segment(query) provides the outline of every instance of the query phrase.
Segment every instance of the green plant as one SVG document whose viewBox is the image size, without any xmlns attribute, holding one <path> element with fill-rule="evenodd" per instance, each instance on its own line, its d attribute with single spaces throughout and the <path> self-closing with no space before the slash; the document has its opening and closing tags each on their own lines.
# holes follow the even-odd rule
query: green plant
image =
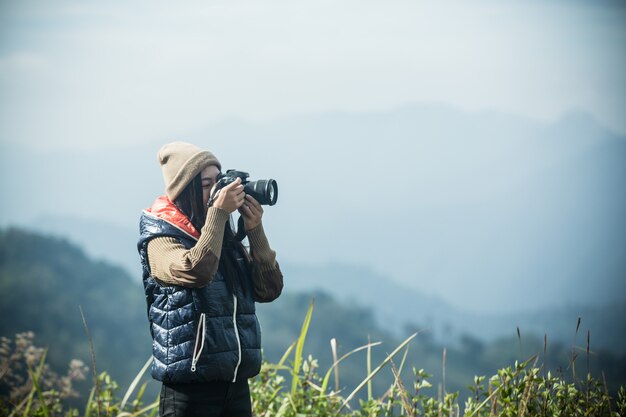
<svg viewBox="0 0 626 417">
<path fill-rule="evenodd" d="M 626 415 L 626 390 L 620 386 L 616 399 L 610 396 L 606 384 L 587 373 L 586 378 L 578 379 L 573 371 L 571 381 L 542 368 L 535 355 L 522 362 L 500 369 L 492 377 L 476 376 L 465 397 L 459 392 L 446 392 L 440 383 L 436 394 L 432 392 L 431 375 L 423 369 L 412 368 L 411 383 L 405 383 L 402 377 L 410 343 L 418 334 L 413 334 L 400 344 L 372 370 L 371 351 L 381 343 L 372 342 L 354 349 L 340 357 L 333 342 L 333 364 L 320 375 L 318 361 L 310 355 L 304 356 L 304 346 L 313 310 L 312 302 L 305 317 L 297 340 L 290 345 L 277 363 L 264 363 L 258 376 L 250 380 L 251 395 L 254 415 L 265 417 L 341 416 L 362 417 L 422 416 L 427 417 L 462 416 L 467 417 L 582 416 L 617 417 Z M 4 338 L 0 339 L 0 417 L 61 417 L 154 417 L 158 411 L 158 400 L 144 404 L 143 399 L 147 383 L 139 384 L 152 361 L 151 357 L 143 366 L 120 400 L 118 394 L 119 386 L 105 371 L 97 374 L 82 414 L 76 408 L 68 407 L 65 400 L 76 394 L 72 387 L 72 381 L 85 377 L 86 368 L 82 363 L 72 362 L 68 375 L 60 376 L 51 371 L 45 362 L 47 350 L 33 346 L 33 333 L 18 334 L 15 341 Z M 346 395 L 340 390 L 338 369 L 341 363 L 362 351 L 366 351 L 364 366 L 367 376 Z M 387 366 L 394 375 L 393 384 L 378 398 L 368 384 Z M 356 395 L 367 387 L 366 396 L 356 401 Z M 334 390 L 329 387 L 332 374 L 336 376 Z M 397 367 L 395 359 L 399 352 L 404 352 Z"/>
</svg>

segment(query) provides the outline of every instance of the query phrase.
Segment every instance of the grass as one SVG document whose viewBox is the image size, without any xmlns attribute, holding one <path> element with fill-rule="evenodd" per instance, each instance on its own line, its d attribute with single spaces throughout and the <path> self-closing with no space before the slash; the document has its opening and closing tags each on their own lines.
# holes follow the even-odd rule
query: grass
<svg viewBox="0 0 626 417">
<path fill-rule="evenodd" d="M 266 417 L 341 416 L 365 417 L 418 416 L 436 417 L 451 416 L 477 417 L 498 416 L 626 416 L 626 392 L 621 386 L 615 399 L 610 396 L 605 383 L 591 377 L 589 373 L 581 379 L 577 379 L 575 364 L 578 354 L 573 348 L 570 362 L 572 379 L 567 382 L 561 375 L 555 376 L 538 362 L 539 355 L 533 355 L 525 360 L 499 370 L 490 377 L 476 376 L 468 388 L 467 396 L 462 403 L 460 392 L 446 392 L 444 381 L 438 388 L 436 394 L 427 393 L 433 388 L 429 380 L 431 376 L 424 370 L 413 367 L 409 382 L 406 377 L 406 360 L 411 341 L 418 337 L 418 333 L 411 334 L 374 367 L 371 353 L 381 342 L 370 342 L 338 357 L 336 343 L 331 341 L 333 364 L 321 374 L 316 358 L 304 356 L 304 347 L 314 307 L 312 302 L 305 316 L 298 338 L 290 345 L 277 363 L 264 363 L 259 375 L 250 381 L 254 415 Z M 46 350 L 35 350 L 41 353 L 36 357 L 9 355 L 0 364 L 0 384 L 11 379 L 11 374 L 25 368 L 28 376 L 20 391 L 17 387 L 0 396 L 0 416 L 15 417 L 41 416 L 104 417 L 151 417 L 158 414 L 158 398 L 144 403 L 144 397 L 147 381 L 140 385 L 151 363 L 150 357 L 121 397 L 118 396 L 119 387 L 106 372 L 94 373 L 93 387 L 82 412 L 65 404 L 68 393 L 67 380 L 52 373 L 45 364 Z M 340 364 L 347 360 L 363 360 L 367 376 L 353 388 L 345 393 L 340 389 L 339 372 Z M 371 387 L 371 380 L 387 369 L 394 375 L 393 382 L 381 396 L 375 396 Z M 446 353 L 444 349 L 442 360 L 442 370 L 445 375 Z M 20 342 L 23 349 L 28 350 L 28 346 Z M 334 375 L 334 382 L 332 390 L 330 381 Z M 357 358 L 365 351 L 365 358 Z M 365 389 L 366 395 L 357 397 Z M 546 340 L 544 335 L 544 357 Z"/>
</svg>

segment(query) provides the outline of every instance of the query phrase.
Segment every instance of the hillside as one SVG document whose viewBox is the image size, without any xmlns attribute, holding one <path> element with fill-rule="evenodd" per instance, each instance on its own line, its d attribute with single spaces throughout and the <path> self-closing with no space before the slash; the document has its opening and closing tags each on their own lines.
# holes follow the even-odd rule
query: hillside
<svg viewBox="0 0 626 417">
<path fill-rule="evenodd" d="M 526 334 L 542 338 L 545 333 L 553 341 L 569 344 L 573 338 L 578 317 L 582 320 L 581 328 L 591 332 L 593 344 L 598 348 L 608 349 L 617 354 L 626 354 L 626 320 L 620 318 L 626 317 L 626 301 L 618 301 L 598 306 L 573 305 L 563 306 L 548 306 L 535 310 L 521 310 L 514 313 L 506 312 L 491 314 L 471 312 L 456 308 L 438 297 L 429 295 L 393 281 L 386 277 L 369 269 L 335 262 L 324 265 L 283 264 L 283 269 L 289 277 L 289 285 L 293 290 L 303 292 L 324 291 L 329 293 L 344 305 L 367 306 L 378 324 L 399 338 L 406 332 L 406 327 L 417 326 L 427 329 L 438 344 L 456 345 L 467 336 L 488 343 L 500 338 L 515 335 L 517 326 Z"/>
<path fill-rule="evenodd" d="M 83 309 L 94 342 L 98 369 L 108 371 L 123 387 L 129 383 L 151 353 L 143 292 L 135 279 L 131 279 L 124 270 L 109 263 L 91 260 L 81 249 L 64 239 L 41 235 L 15 228 L 0 231 L 0 336 L 10 337 L 23 331 L 33 331 L 36 335 L 35 344 L 49 347 L 48 360 L 54 369 L 63 370 L 71 358 L 77 358 L 91 364 L 88 340 L 85 334 L 79 307 Z M 286 293 L 275 303 L 259 306 L 259 316 L 263 327 L 264 351 L 267 359 L 276 361 L 296 338 L 310 302 L 315 299 L 317 305 L 306 350 L 318 357 L 326 367 L 331 361 L 329 342 L 332 337 L 339 337 L 340 352 L 345 352 L 367 342 L 367 334 L 377 340 L 385 340 L 388 350 L 395 342 L 394 338 L 385 332 L 377 329 L 370 312 L 358 308 L 341 306 L 326 294 L 292 294 Z M 342 373 L 344 378 L 353 385 L 364 376 L 362 363 L 345 366 Z M 340 316 L 344 320 L 333 320 Z M 384 355 L 382 351 L 375 357 Z"/>
<path fill-rule="evenodd" d="M 151 353 L 142 289 L 121 269 L 111 264 L 91 260 L 81 249 L 65 240 L 12 228 L 0 232 L 0 336 L 12 337 L 15 333 L 31 330 L 37 334 L 36 344 L 49 347 L 48 358 L 54 368 L 63 369 L 71 358 L 78 358 L 90 364 L 89 349 L 78 307 L 82 305 L 94 342 L 99 370 L 106 370 L 125 387 Z M 287 286 L 282 296 L 273 303 L 257 307 L 263 331 L 265 357 L 271 361 L 277 361 L 290 344 L 296 339 L 307 308 L 314 298 L 315 308 L 304 354 L 310 353 L 319 360 L 322 371 L 331 365 L 330 338 L 338 339 L 340 355 L 366 343 L 369 337 L 372 341 L 381 341 L 382 345 L 373 349 L 373 364 L 381 361 L 402 339 L 379 327 L 370 307 L 338 301 L 332 296 L 322 292 L 297 292 Z M 446 385 L 449 391 L 462 389 L 475 374 L 487 374 L 518 359 L 542 352 L 542 339 L 523 334 L 522 340 L 508 338 L 486 343 L 469 336 L 463 336 L 457 346 L 447 346 Z M 410 347 L 408 360 L 412 365 L 434 374 L 433 382 L 440 381 L 443 346 L 434 340 L 432 333 L 414 326 L 405 330 L 405 337 L 415 330 L 422 330 Z M 626 381 L 626 358 L 601 349 L 592 349 L 591 370 L 597 374 L 603 369 L 610 387 Z M 342 385 L 353 388 L 365 375 L 365 357 L 362 353 L 342 365 Z M 571 349 L 569 345 L 550 340 L 545 359 L 555 369 L 567 369 Z M 391 372 L 384 372 L 375 380 L 374 389 L 382 389 L 391 379 Z M 584 337 L 580 335 L 577 344 L 581 346 Z"/>
<path fill-rule="evenodd" d="M 438 297 L 459 310 L 502 314 L 543 308 L 585 305 L 601 306 L 610 301 L 624 301 L 626 260 L 626 200 L 624 192 L 626 173 L 626 136 L 609 131 L 586 113 L 573 112 L 549 123 L 496 112 L 469 112 L 432 103 L 422 103 L 385 111 L 371 112 L 306 114 L 262 123 L 229 120 L 186 133 L 180 137 L 216 152 L 225 168 L 249 170 L 253 179 L 274 177 L 280 185 L 279 204 L 267 209 L 263 219 L 282 263 L 322 265 L 335 262 L 367 268 L 414 290 Z M 139 214 L 163 190 L 162 175 L 153 157 L 166 137 L 147 144 L 90 151 L 81 148 L 44 150 L 0 143 L 0 187 L 8 197 L 0 208 L 0 225 L 54 223 L 53 217 L 66 217 L 56 231 L 66 235 L 67 224 L 82 218 L 88 227 L 76 223 L 83 233 L 96 221 L 111 226 L 99 232 L 97 251 L 135 274 L 137 264 L 133 247 Z M 121 247 L 115 259 L 109 258 L 114 247 Z"/>
<path fill-rule="evenodd" d="M 281 258 L 281 265 L 287 276 L 287 289 L 289 293 L 326 292 L 342 304 L 357 307 L 367 305 L 377 325 L 400 339 L 406 334 L 406 326 L 418 325 L 428 329 L 433 338 L 440 344 L 458 344 L 463 337 L 468 335 L 484 342 L 515 335 L 517 325 L 526 333 L 541 337 L 547 333 L 552 340 L 567 344 L 571 342 L 577 319 L 581 317 L 583 330 L 591 330 L 595 347 L 608 349 L 617 354 L 626 353 L 626 320 L 613 318 L 626 317 L 626 299 L 598 304 L 573 304 L 559 305 L 560 300 L 555 300 L 555 304 L 536 309 L 528 308 L 513 312 L 502 311 L 497 314 L 488 314 L 469 311 L 452 305 L 440 297 L 427 293 L 430 280 L 425 277 L 418 278 L 423 284 L 422 291 L 398 282 L 385 274 L 374 271 L 370 268 L 341 262 L 334 262 L 318 264 L 285 262 Z M 109 223 L 66 216 L 48 216 L 44 222 L 38 220 L 42 230 L 55 236 L 64 236 L 80 244 L 88 256 L 121 266 L 135 284 L 139 285 L 141 273 L 135 246 L 136 234 L 131 228 L 125 228 Z"/>
<path fill-rule="evenodd" d="M 132 283 L 121 268 L 105 262 L 95 262 L 88 258 L 82 250 L 65 240 L 37 235 L 17 229 L 0 231 L 0 335 L 11 337 L 18 332 L 35 331 L 37 344 L 49 347 L 48 356 L 50 364 L 56 369 L 64 369 L 70 359 L 75 358 L 91 363 L 88 340 L 84 328 L 79 308 L 82 307 L 95 347 L 98 368 L 110 370 L 111 374 L 122 383 L 129 383 L 151 353 L 149 334 L 145 316 L 144 298 L 138 286 Z M 124 358 L 124 363 L 120 364 L 120 358 Z"/>
</svg>

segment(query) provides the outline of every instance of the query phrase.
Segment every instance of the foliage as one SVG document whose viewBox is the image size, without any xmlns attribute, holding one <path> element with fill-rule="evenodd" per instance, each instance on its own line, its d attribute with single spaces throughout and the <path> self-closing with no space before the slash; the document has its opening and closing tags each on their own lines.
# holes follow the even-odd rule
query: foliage
<svg viewBox="0 0 626 417">
<path fill-rule="evenodd" d="M 68 405 L 66 399 L 79 396 L 73 386 L 73 382 L 86 379 L 88 369 L 80 360 L 72 360 L 66 375 L 60 376 L 52 371 L 45 361 L 46 349 L 33 346 L 34 333 L 30 332 L 26 333 L 17 334 L 14 341 L 2 336 L 0 340 L 0 416 L 51 416 L 59 416 L 76 417 L 80 415 L 79 410 Z M 94 377 L 94 385 L 85 406 L 83 415 L 104 417 L 113 416 L 147 416 L 149 411 L 157 411 L 156 402 L 143 407 L 142 399 L 146 386 L 145 382 L 130 403 L 126 400 L 147 368 L 144 367 L 130 388 L 124 399 L 120 401 L 117 395 L 118 385 L 105 371 Z"/>
<path fill-rule="evenodd" d="M 28 331 L 34 332 L 34 342 L 41 346 L 50 346 L 46 361 L 50 368 L 58 373 L 64 373 L 69 360 L 76 358 L 86 363 L 90 362 L 90 347 L 85 335 L 79 307 L 80 305 L 91 328 L 99 368 L 106 369 L 116 380 L 127 385 L 149 354 L 151 344 L 146 317 L 145 298 L 139 285 L 135 285 L 122 270 L 112 265 L 90 259 L 77 247 L 63 240 L 47 236 L 42 236 L 18 229 L 0 230 L 0 318 L 0 335 L 9 336 Z M 74 388 L 83 395 L 88 395 L 88 384 L 80 383 Z"/>
<path fill-rule="evenodd" d="M 261 416 L 349 415 L 354 416 L 481 416 L 494 415 L 597 416 L 626 415 L 626 394 L 623 389 L 626 358 L 590 350 L 588 332 L 586 350 L 554 344 L 548 350 L 546 340 L 518 339 L 497 341 L 489 344 L 469 338 L 459 347 L 450 347 L 443 377 L 424 371 L 440 369 L 441 348 L 426 335 L 412 336 L 401 343 L 374 326 L 370 309 L 344 305 L 325 295 L 318 293 L 316 315 L 312 317 L 312 306 L 305 312 L 309 296 L 285 294 L 266 311 L 265 321 L 275 330 L 264 344 L 266 357 L 272 358 L 250 384 L 255 414 Z M 129 285 L 130 279 L 113 266 L 91 261 L 78 249 L 68 243 L 13 229 L 0 232 L 0 316 L 8 319 L 0 321 L 0 335 L 18 334 L 14 340 L 0 337 L 0 416 L 140 416 L 157 415 L 156 383 L 142 381 L 149 362 L 145 365 L 122 396 L 117 381 L 130 381 L 150 347 L 145 316 L 145 305 L 140 288 Z M 78 314 L 78 305 L 82 305 L 93 330 L 94 352 L 85 340 L 83 326 Z M 98 352 L 98 369 L 108 370 L 97 374 L 94 360 L 92 367 L 92 388 L 87 387 L 87 361 L 90 353 Z M 501 367 L 493 377 L 477 376 L 467 392 L 458 381 L 468 381 L 469 375 L 490 373 Z M 543 351 L 541 365 L 534 359 L 508 366 L 518 358 Z M 341 356 L 335 338 L 339 335 L 344 346 L 360 346 Z M 363 336 L 369 333 L 372 340 L 384 340 L 397 348 L 388 351 Z M 576 368 L 579 353 L 586 351 L 586 366 Z M 290 344 L 299 327 L 299 337 L 281 357 L 284 347 Z M 404 363 L 419 364 L 420 369 L 405 369 Z M 332 338 L 332 354 L 324 357 Z M 324 322 L 324 326 L 315 326 L 314 320 Z M 35 344 L 54 347 L 48 351 Z M 22 332 L 29 327 L 36 332 Z"/>
<path fill-rule="evenodd" d="M 605 384 L 587 374 L 586 378 L 569 381 L 538 366 L 537 356 L 499 370 L 492 377 L 476 376 L 463 403 L 459 392 L 447 392 L 440 384 L 436 396 L 428 392 L 432 387 L 430 376 L 425 370 L 412 368 L 412 385 L 407 385 L 401 377 L 410 342 L 417 334 L 408 338 L 395 349 L 373 371 L 369 365 L 371 349 L 379 343 L 369 343 L 335 360 L 334 364 L 321 376 L 318 361 L 311 356 L 303 358 L 302 350 L 313 308 L 311 303 L 299 337 L 276 364 L 264 363 L 259 375 L 250 381 L 254 415 L 265 417 L 341 416 L 362 417 L 421 416 L 431 417 L 452 416 L 479 417 L 494 416 L 599 416 L 616 417 L 626 415 L 626 392 L 622 386 L 616 398 L 611 398 Z M 45 350 L 32 346 L 33 334 L 20 334 L 14 342 L 3 337 L 0 352 L 0 383 L 4 384 L 0 399 L 0 416 L 130 417 L 135 416 L 147 417 L 157 415 L 159 399 L 146 405 L 142 401 L 147 383 L 141 386 L 131 402 L 131 396 L 149 365 L 149 360 L 120 400 L 117 383 L 104 371 L 94 378 L 94 386 L 83 410 L 66 406 L 63 400 L 73 394 L 71 381 L 85 376 L 85 366 L 74 364 L 67 376 L 61 377 L 51 372 L 45 363 Z M 339 369 L 339 363 L 365 349 L 368 354 L 364 365 L 368 370 L 368 376 L 347 395 L 340 389 L 336 378 L 334 388 L 329 388 L 331 375 Z M 385 367 L 390 368 L 395 379 L 383 395 L 377 398 L 368 390 L 367 399 L 356 399 L 355 394 L 366 386 Z M 405 352 L 398 368 L 396 364 L 399 352 Z"/>
<path fill-rule="evenodd" d="M 90 328 L 98 369 L 104 370 L 122 386 L 128 386 L 150 353 L 151 342 L 146 315 L 145 297 L 139 283 L 115 266 L 89 258 L 80 248 L 64 240 L 17 229 L 0 229 L 0 318 L 0 335 L 13 335 L 27 331 L 35 332 L 34 344 L 50 347 L 46 356 L 46 366 L 63 376 L 70 360 L 74 358 L 90 364 L 90 344 L 86 339 L 79 309 L 80 305 Z M 448 354 L 445 384 L 440 371 L 442 346 L 431 332 L 422 333 L 412 341 L 406 361 L 428 370 L 433 374 L 429 381 L 436 387 L 440 384 L 449 391 L 462 391 L 474 375 L 485 375 L 541 350 L 544 344 L 542 339 L 523 333 L 523 344 L 513 337 L 488 342 L 467 336 L 457 343 L 446 346 Z M 371 340 L 385 342 L 368 352 L 373 369 L 402 341 L 376 324 L 375 306 L 338 302 L 335 296 L 315 292 L 316 307 L 300 357 L 305 358 L 311 355 L 317 360 L 318 370 L 327 371 L 336 361 L 327 345 L 330 339 L 337 338 L 335 352 L 340 355 Z M 257 305 L 257 313 L 264 328 L 264 357 L 276 364 L 298 333 L 312 294 L 285 291 L 277 301 Z M 592 343 L 587 373 L 606 379 L 607 387 L 626 385 L 626 356 L 595 349 Z M 542 356 L 543 364 L 558 373 L 558 368 L 567 369 L 572 348 L 553 338 Z M 341 380 L 344 387 L 355 387 L 369 374 L 368 365 L 353 359 L 341 362 Z M 356 400 L 383 395 L 394 381 L 394 374 L 387 369 L 368 382 L 356 395 Z M 73 388 L 84 397 L 89 396 L 90 383 L 76 380 Z M 158 394 L 158 384 L 148 384 L 145 395 L 151 398 Z M 411 334 L 423 327 L 415 323 L 403 333 Z M 71 397 L 66 400 L 78 407 L 80 401 Z M 402 376 L 410 378 L 410 367 L 406 367 Z M 615 388 L 609 392 L 616 398 L 617 393 Z M 289 386 L 294 387 L 288 374 Z"/>
</svg>

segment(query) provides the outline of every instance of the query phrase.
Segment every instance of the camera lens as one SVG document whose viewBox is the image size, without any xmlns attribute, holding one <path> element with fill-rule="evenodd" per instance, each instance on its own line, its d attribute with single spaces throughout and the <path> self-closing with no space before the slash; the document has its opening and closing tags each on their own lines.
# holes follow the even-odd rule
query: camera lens
<svg viewBox="0 0 626 417">
<path fill-rule="evenodd" d="M 278 195 L 277 182 L 274 180 L 269 180 L 268 183 L 268 191 L 269 205 L 273 205 L 276 203 Z"/>
<path fill-rule="evenodd" d="M 244 188 L 244 192 L 253 196 L 260 204 L 265 205 L 269 205 L 271 206 L 277 203 L 278 192 L 277 183 L 273 178 L 268 180 L 259 180 L 247 183 Z"/>
</svg>

